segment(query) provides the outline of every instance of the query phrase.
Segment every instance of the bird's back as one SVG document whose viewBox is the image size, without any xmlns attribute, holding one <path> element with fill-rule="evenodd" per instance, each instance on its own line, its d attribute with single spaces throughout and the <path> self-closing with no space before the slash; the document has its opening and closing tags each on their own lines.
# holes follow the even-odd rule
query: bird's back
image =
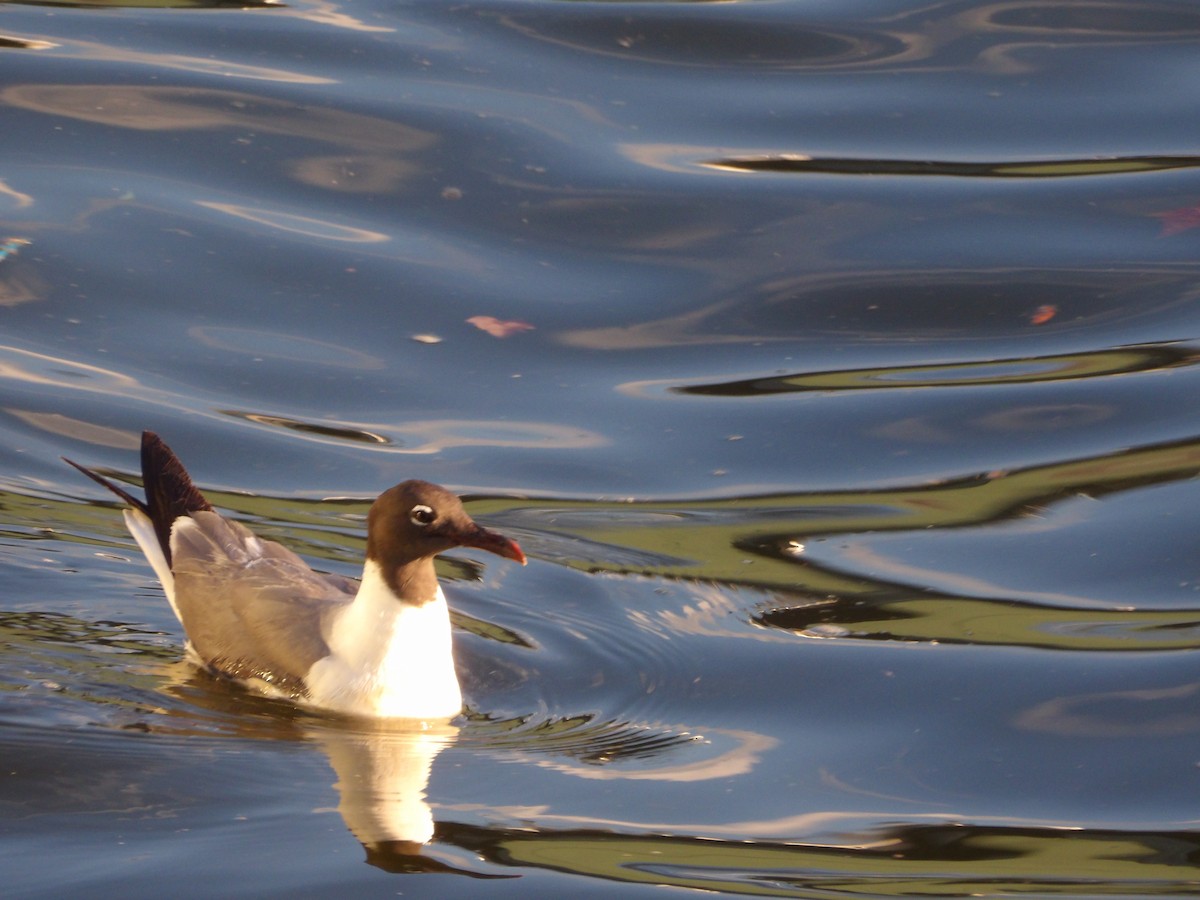
<svg viewBox="0 0 1200 900">
<path fill-rule="evenodd" d="M 197 511 L 175 520 L 171 540 L 175 606 L 194 652 L 207 667 L 234 679 L 259 681 L 270 690 L 295 697 L 304 696 L 304 677 L 315 662 L 329 654 L 326 638 L 331 618 L 353 600 L 356 582 L 314 572 L 300 557 L 276 542 L 260 539 L 243 526 L 212 511 Z"/>
</svg>

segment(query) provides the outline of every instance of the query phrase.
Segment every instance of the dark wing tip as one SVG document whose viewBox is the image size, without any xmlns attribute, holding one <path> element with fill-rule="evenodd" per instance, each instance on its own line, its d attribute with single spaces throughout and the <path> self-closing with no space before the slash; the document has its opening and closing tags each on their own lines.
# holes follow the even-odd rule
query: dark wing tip
<svg viewBox="0 0 1200 900">
<path fill-rule="evenodd" d="M 147 500 L 152 510 L 170 512 L 171 521 L 190 512 L 212 510 L 212 506 L 194 484 L 182 463 L 166 443 L 155 432 L 145 431 L 142 436 L 141 455 L 142 470 L 146 485 Z"/>
<path fill-rule="evenodd" d="M 194 484 L 180 460 L 162 439 L 154 432 L 144 431 L 142 435 L 141 460 L 147 511 L 167 560 L 171 562 L 170 541 L 171 527 L 177 519 L 193 512 L 212 510 L 212 506 Z"/>
<path fill-rule="evenodd" d="M 66 457 L 59 457 L 65 462 L 79 471 L 86 476 L 115 494 L 127 503 L 143 512 L 148 514 L 148 508 L 146 503 L 136 498 L 113 482 L 100 475 L 94 471 Z"/>
<path fill-rule="evenodd" d="M 98 473 L 65 457 L 64 461 L 91 479 L 100 484 L 149 517 L 154 527 L 156 536 L 167 560 L 171 561 L 170 544 L 171 529 L 176 519 L 196 511 L 212 510 L 212 506 L 192 482 L 185 468 L 170 448 L 154 432 L 144 431 L 142 435 L 141 456 L 143 483 L 146 498 L 143 502 Z"/>
</svg>

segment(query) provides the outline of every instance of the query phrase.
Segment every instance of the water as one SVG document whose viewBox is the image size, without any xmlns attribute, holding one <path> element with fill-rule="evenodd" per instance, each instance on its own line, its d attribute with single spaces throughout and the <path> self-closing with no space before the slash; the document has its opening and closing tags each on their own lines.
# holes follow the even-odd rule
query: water
<svg viewBox="0 0 1200 900">
<path fill-rule="evenodd" d="M 1196 68 L 1200 13 L 1188 3 L 377 3 L 234 7 L 208 3 L 0 5 L 0 425 L 3 597 L 0 607 L 0 834 L 6 895 L 489 896 L 660 894 L 663 885 L 763 896 L 1194 896 L 1200 881 L 1198 486 Z M 141 428 L 163 434 L 217 505 L 329 571 L 357 574 L 368 500 L 406 476 L 452 485 L 479 520 L 519 539 L 532 560 L 526 569 L 468 550 L 443 558 L 468 708 L 453 724 L 422 732 L 336 719 L 244 694 L 187 667 L 179 627 L 108 497 L 58 460 L 61 455 L 132 476 Z"/>
</svg>

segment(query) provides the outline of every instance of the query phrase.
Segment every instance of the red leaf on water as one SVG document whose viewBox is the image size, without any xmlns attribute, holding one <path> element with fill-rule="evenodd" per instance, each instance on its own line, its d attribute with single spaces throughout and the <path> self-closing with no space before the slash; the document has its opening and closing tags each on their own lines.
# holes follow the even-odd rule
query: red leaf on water
<svg viewBox="0 0 1200 900">
<path fill-rule="evenodd" d="M 1200 227 L 1200 205 L 1199 205 L 1150 214 L 1163 222 L 1159 237 L 1164 237 L 1179 233 L 1193 228 Z"/>
<path fill-rule="evenodd" d="M 1042 325 L 1054 318 L 1058 311 L 1057 305 L 1051 304 L 1046 304 L 1038 307 L 1033 313 L 1030 320 L 1032 325 Z"/>
<path fill-rule="evenodd" d="M 472 316 L 465 321 L 497 338 L 504 338 L 516 333 L 535 329 L 533 325 L 519 321 L 504 321 L 491 316 Z"/>
</svg>

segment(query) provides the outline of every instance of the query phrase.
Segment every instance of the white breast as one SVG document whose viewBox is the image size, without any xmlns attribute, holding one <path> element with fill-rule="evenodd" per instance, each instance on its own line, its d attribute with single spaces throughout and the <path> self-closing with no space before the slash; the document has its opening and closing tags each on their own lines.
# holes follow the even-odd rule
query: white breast
<svg viewBox="0 0 1200 900">
<path fill-rule="evenodd" d="M 449 610 L 439 585 L 435 599 L 419 606 L 400 601 L 388 587 L 376 562 L 368 559 L 360 588 L 353 602 L 339 612 L 325 639 L 332 653 L 314 664 L 304 678 L 311 704 L 355 715 L 433 719 L 451 717 L 461 712 L 462 698 L 454 663 Z"/>
</svg>

